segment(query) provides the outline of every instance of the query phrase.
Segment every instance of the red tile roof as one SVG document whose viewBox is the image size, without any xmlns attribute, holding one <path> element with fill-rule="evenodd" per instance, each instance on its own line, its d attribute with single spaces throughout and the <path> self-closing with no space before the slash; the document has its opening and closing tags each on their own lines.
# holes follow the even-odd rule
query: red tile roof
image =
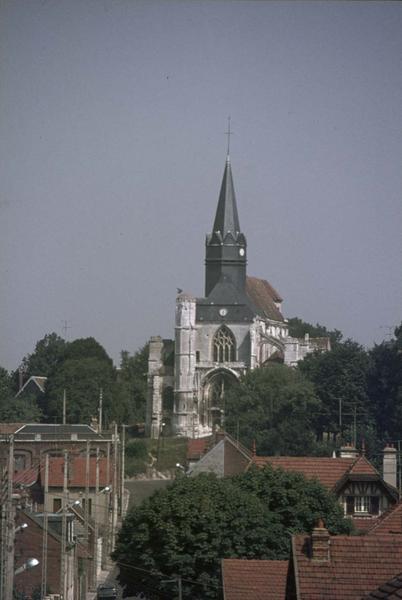
<svg viewBox="0 0 402 600">
<path fill-rule="evenodd" d="M 278 321 L 284 321 L 284 318 L 276 304 L 276 302 L 282 302 L 282 299 L 273 287 L 269 283 L 268 281 L 254 277 L 246 277 L 246 292 L 256 308 L 260 309 L 265 317 Z"/>
<path fill-rule="evenodd" d="M 350 469 L 348 473 L 350 474 L 367 475 L 379 475 L 378 471 L 375 468 L 367 459 L 364 455 L 360 455 L 355 461 Z"/>
<path fill-rule="evenodd" d="M 0 423 L 0 434 L 3 435 L 12 434 L 14 433 L 23 426 L 26 424 L 24 423 Z"/>
<path fill-rule="evenodd" d="M 383 534 L 385 533 L 402 534 L 402 503 L 401 501 L 393 506 L 380 517 L 376 521 L 368 531 L 369 534 Z"/>
<path fill-rule="evenodd" d="M 200 438 L 189 439 L 187 443 L 187 460 L 198 460 L 208 449 L 213 436 L 208 436 Z"/>
<path fill-rule="evenodd" d="M 266 457 L 254 456 L 253 461 L 259 468 L 269 464 L 274 468 L 278 468 L 303 474 L 306 477 L 311 479 L 316 478 L 327 488 L 332 489 L 337 483 L 349 470 L 357 459 L 351 458 L 338 458 L 316 457 Z"/>
<path fill-rule="evenodd" d="M 292 538 L 293 559 L 298 592 L 298 600 L 359 600 L 384 582 L 400 573 L 402 564 L 402 537 L 397 535 L 331 536 L 329 547 L 330 561 L 315 561 L 311 556 L 311 536 L 297 535 Z"/>
<path fill-rule="evenodd" d="M 86 457 L 78 457 L 70 455 L 68 463 L 68 487 L 86 487 Z M 63 487 L 64 473 L 64 457 L 50 457 L 49 462 L 49 487 Z M 113 475 L 112 462 L 110 463 L 109 478 L 107 478 L 107 460 L 104 456 L 99 459 L 99 487 L 101 488 L 111 484 L 113 479 Z M 96 483 L 96 457 L 90 457 L 89 467 L 89 487 L 95 487 Z"/>
<path fill-rule="evenodd" d="M 363 455 L 356 458 L 340 458 L 318 457 L 268 457 L 254 456 L 253 463 L 260 468 L 266 465 L 270 465 L 274 468 L 281 468 L 285 470 L 300 473 L 310 479 L 316 478 L 326 487 L 331 490 L 345 477 L 352 474 L 365 476 L 369 475 L 379 477 L 378 473 L 375 469 Z"/>
<path fill-rule="evenodd" d="M 251 600 L 285 600 L 286 586 L 288 567 L 288 561 L 229 559 L 222 560 L 222 571 L 224 594 L 224 600 L 244 600 L 248 598 Z"/>
</svg>

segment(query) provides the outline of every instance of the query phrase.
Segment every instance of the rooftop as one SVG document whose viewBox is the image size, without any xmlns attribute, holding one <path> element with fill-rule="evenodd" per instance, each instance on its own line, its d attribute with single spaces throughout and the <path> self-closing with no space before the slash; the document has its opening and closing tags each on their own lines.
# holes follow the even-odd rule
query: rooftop
<svg viewBox="0 0 402 600">
<path fill-rule="evenodd" d="M 232 559 L 224 559 L 222 562 L 222 573 L 224 593 L 225 600 L 244 600 L 247 598 L 254 600 L 280 600 L 285 598 L 287 576 L 288 570 L 288 561 L 280 561 Z"/>
</svg>

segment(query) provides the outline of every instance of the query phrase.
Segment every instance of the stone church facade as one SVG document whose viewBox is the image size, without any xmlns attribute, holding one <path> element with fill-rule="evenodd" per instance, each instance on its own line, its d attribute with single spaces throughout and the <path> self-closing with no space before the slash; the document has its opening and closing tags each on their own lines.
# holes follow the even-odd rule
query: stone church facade
<svg viewBox="0 0 402 600">
<path fill-rule="evenodd" d="M 225 391 L 237 382 L 240 376 L 249 370 L 266 365 L 270 361 L 283 362 L 288 365 L 294 365 L 313 350 L 329 350 L 328 338 L 309 339 L 307 335 L 304 339 L 289 338 L 287 321 L 281 311 L 282 298 L 266 280 L 246 276 L 247 240 L 240 227 L 229 155 L 226 162 L 212 233 L 206 236 L 205 283 L 205 297 L 199 298 L 180 291 L 176 298 L 175 340 L 164 340 L 158 336 L 150 338 L 148 374 L 147 434 L 155 438 L 164 433 L 193 438 L 209 435 L 215 427 L 223 424 L 225 405 Z"/>
</svg>

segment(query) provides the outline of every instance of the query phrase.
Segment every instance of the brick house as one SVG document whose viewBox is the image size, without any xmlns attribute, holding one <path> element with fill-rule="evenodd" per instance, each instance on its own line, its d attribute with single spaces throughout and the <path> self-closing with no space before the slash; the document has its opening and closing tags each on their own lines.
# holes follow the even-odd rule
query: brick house
<svg viewBox="0 0 402 600">
<path fill-rule="evenodd" d="M 292 543 L 289 561 L 251 561 L 239 559 L 223 559 L 222 566 L 224 600 L 239 600 L 246 597 L 250 600 L 301 600 L 361 600 L 370 598 L 398 598 L 398 581 L 401 573 L 402 557 L 402 536 L 395 534 L 352 536 L 331 536 L 321 522 L 314 529 L 311 535 L 302 534 L 292 536 Z M 395 596 L 383 594 L 396 591 Z M 393 582 L 392 587 L 387 586 L 387 582 Z"/>
<path fill-rule="evenodd" d="M 257 456 L 225 432 L 218 432 L 212 436 L 195 440 L 189 440 L 187 454 L 188 472 L 190 476 L 203 472 L 212 472 L 220 477 L 238 474 L 254 466 L 261 468 L 268 466 L 302 474 L 307 478 L 315 478 L 337 497 L 344 510 L 344 515 L 352 518 L 357 529 L 364 531 L 370 528 L 375 520 L 383 514 L 398 501 L 399 495 L 396 485 L 396 450 L 390 446 L 384 449 L 383 477 L 367 458 L 351 446 L 341 447 L 340 456 L 326 457 Z"/>
<path fill-rule="evenodd" d="M 35 591 L 41 589 L 42 575 L 42 553 L 44 532 L 43 525 L 43 519 L 40 515 L 23 510 L 17 510 L 15 522 L 17 526 L 25 523 L 29 526 L 21 532 L 16 534 L 14 551 L 15 569 L 21 566 L 30 558 L 35 558 L 39 560 L 39 565 L 23 572 L 16 576 L 14 580 L 15 591 L 30 596 Z M 54 594 L 61 594 L 61 515 L 50 515 L 47 539 L 47 592 Z M 74 543 L 74 529 L 73 520 L 70 514 L 67 521 L 66 576 L 67 600 L 73 600 L 78 597 L 79 581 L 79 570 L 78 563 L 82 561 L 85 552 L 82 548 Z"/>
<path fill-rule="evenodd" d="M 119 447 L 120 439 L 110 432 L 104 432 L 100 433 L 90 426 L 85 424 L 35 424 L 25 424 L 15 430 L 0 434 L 0 466 L 5 466 L 7 463 L 10 434 L 13 434 L 14 444 L 14 455 L 15 471 L 23 470 L 33 466 L 39 465 L 46 454 L 50 456 L 61 456 L 66 449 L 69 453 L 86 455 L 88 443 L 92 448 L 99 447 L 102 456 L 110 455 L 112 460 L 114 449 Z M 117 449 L 116 461 L 118 465 L 119 453 Z"/>
</svg>

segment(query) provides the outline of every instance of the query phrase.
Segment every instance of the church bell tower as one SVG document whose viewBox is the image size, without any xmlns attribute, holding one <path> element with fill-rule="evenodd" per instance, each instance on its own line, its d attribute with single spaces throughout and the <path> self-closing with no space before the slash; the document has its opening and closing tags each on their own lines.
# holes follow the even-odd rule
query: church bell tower
<svg viewBox="0 0 402 600">
<path fill-rule="evenodd" d="M 226 161 L 216 214 L 213 226 L 212 233 L 207 235 L 206 239 L 205 282 L 205 295 L 207 298 L 220 279 L 229 280 L 239 290 L 244 292 L 246 283 L 247 245 L 245 235 L 241 234 L 229 154 Z"/>
</svg>

